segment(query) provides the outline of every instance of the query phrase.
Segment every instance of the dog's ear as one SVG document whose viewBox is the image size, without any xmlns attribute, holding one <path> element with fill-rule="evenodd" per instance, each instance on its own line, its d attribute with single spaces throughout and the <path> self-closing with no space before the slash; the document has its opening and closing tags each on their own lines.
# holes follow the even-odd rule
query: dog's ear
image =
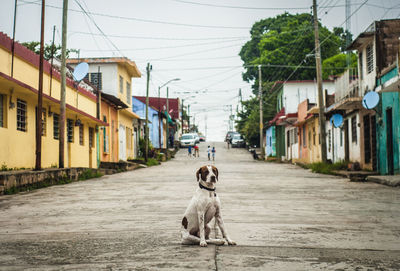
<svg viewBox="0 0 400 271">
<path fill-rule="evenodd" d="M 199 168 L 196 173 L 197 181 L 199 182 L 200 177 L 202 169 L 203 168 Z"/>
<path fill-rule="evenodd" d="M 214 166 L 212 166 L 212 168 L 214 172 L 215 176 L 216 174 L 216 178 L 218 181 L 218 169 Z"/>
</svg>

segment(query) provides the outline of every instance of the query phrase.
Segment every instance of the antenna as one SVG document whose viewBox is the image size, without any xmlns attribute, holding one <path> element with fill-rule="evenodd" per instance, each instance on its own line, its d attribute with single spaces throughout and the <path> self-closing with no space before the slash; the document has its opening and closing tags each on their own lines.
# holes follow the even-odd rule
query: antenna
<svg viewBox="0 0 400 271">
<path fill-rule="evenodd" d="M 78 82 L 82 80 L 87 74 L 89 69 L 89 65 L 85 62 L 83 62 L 79 64 L 75 67 L 73 74 L 74 80 Z"/>
</svg>

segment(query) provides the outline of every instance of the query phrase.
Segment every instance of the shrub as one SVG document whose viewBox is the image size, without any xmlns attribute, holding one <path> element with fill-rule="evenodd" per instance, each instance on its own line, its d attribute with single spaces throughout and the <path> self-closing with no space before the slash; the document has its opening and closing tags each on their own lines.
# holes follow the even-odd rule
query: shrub
<svg viewBox="0 0 400 271">
<path fill-rule="evenodd" d="M 311 172 L 326 174 L 331 174 L 335 173 L 333 171 L 345 169 L 347 168 L 347 163 L 344 161 L 340 161 L 333 164 L 320 162 L 313 163 L 308 165 L 308 169 L 309 168 L 313 171 Z"/>
</svg>

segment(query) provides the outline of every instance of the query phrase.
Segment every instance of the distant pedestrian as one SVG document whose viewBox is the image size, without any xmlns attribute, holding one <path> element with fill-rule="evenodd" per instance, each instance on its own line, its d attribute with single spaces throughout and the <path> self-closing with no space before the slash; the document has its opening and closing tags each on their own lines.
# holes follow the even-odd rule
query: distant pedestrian
<svg viewBox="0 0 400 271">
<path fill-rule="evenodd" d="M 212 151 L 212 155 L 213 161 L 215 161 L 215 157 L 216 151 L 215 147 L 213 147 L 211 153 Z"/>
<path fill-rule="evenodd" d="M 199 146 L 195 145 L 194 148 L 194 155 L 195 157 L 199 157 Z"/>
<path fill-rule="evenodd" d="M 209 145 L 207 149 L 208 160 L 210 160 L 211 152 L 211 148 Z"/>
<path fill-rule="evenodd" d="M 188 156 L 191 157 L 192 151 L 192 146 L 188 146 Z"/>
</svg>

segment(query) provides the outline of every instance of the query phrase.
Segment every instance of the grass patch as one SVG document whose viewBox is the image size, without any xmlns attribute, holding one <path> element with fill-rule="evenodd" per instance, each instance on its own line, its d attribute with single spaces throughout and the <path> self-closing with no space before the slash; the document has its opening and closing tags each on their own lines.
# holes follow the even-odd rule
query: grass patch
<svg viewBox="0 0 400 271">
<path fill-rule="evenodd" d="M 139 162 L 141 161 L 143 165 L 144 164 L 148 166 L 148 167 L 158 165 L 161 163 L 156 159 L 154 158 L 148 158 L 148 159 L 147 163 L 143 162 L 145 161 L 144 158 L 140 157 L 141 158 L 137 158 L 136 161 Z"/>
<path fill-rule="evenodd" d="M 80 174 L 78 180 L 85 180 L 93 178 L 97 178 L 102 176 L 104 175 L 99 172 L 91 169 L 86 169 L 88 170 L 83 171 L 81 175 Z"/>
<path fill-rule="evenodd" d="M 337 170 L 342 170 L 347 169 L 347 162 L 344 161 L 340 161 L 332 164 L 320 162 L 309 164 L 308 163 L 307 168 L 311 169 L 311 171 L 315 173 L 328 174 L 332 174 Z"/>
</svg>

